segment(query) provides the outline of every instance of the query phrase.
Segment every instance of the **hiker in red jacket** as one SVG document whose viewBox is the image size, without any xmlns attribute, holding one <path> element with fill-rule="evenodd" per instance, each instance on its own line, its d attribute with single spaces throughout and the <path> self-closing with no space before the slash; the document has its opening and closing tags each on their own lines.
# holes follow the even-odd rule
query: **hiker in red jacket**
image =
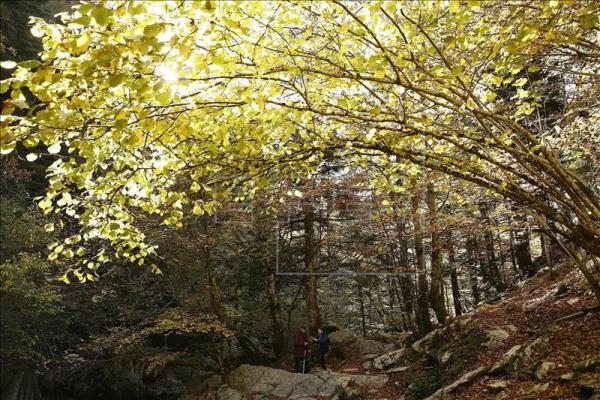
<svg viewBox="0 0 600 400">
<path fill-rule="evenodd" d="M 309 340 L 308 336 L 304 327 L 300 327 L 300 328 L 294 339 L 294 350 L 293 352 L 295 361 L 294 368 L 294 373 L 304 373 L 308 371 L 308 344 Z"/>
</svg>

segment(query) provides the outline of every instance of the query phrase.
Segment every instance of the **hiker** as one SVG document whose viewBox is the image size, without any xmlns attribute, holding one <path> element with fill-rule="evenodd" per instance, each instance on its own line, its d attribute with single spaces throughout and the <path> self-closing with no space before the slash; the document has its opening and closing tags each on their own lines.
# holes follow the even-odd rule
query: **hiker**
<svg viewBox="0 0 600 400">
<path fill-rule="evenodd" d="M 308 370 L 308 342 L 309 338 L 304 327 L 300 327 L 298 332 L 295 337 L 294 342 L 294 350 L 293 352 L 295 361 L 294 368 L 294 373 L 306 373 Z"/>
<path fill-rule="evenodd" d="M 325 360 L 325 356 L 329 349 L 329 339 L 327 335 L 320 327 L 317 331 L 317 336 L 314 341 L 317 345 L 319 361 L 322 369 L 326 370 Z"/>
</svg>

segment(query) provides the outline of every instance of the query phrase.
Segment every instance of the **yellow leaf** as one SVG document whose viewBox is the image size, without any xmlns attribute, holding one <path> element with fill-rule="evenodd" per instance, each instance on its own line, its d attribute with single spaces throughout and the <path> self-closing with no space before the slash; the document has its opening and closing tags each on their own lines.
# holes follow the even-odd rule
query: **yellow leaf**
<svg viewBox="0 0 600 400">
<path fill-rule="evenodd" d="M 61 144 L 57 142 L 48 147 L 48 152 L 51 154 L 56 154 L 60 152 L 61 150 Z"/>
<path fill-rule="evenodd" d="M 485 94 L 485 100 L 490 101 L 492 101 L 496 99 L 497 98 L 497 94 L 495 92 L 491 91 L 487 91 Z"/>
<path fill-rule="evenodd" d="M 144 36 L 151 37 L 155 37 L 162 32 L 163 28 L 162 24 L 158 23 L 154 24 L 148 25 L 144 28 Z"/>
<path fill-rule="evenodd" d="M 255 99 L 255 103 L 262 109 L 264 109 L 265 103 L 265 97 L 261 94 L 262 95 L 258 95 Z"/>
<path fill-rule="evenodd" d="M 449 5 L 449 9 L 451 13 L 455 14 L 458 13 L 458 12 L 460 8 L 460 2 L 457 0 L 451 0 Z"/>
<path fill-rule="evenodd" d="M 110 87 L 114 87 L 118 85 L 123 82 L 125 78 L 125 74 L 120 73 L 110 76 L 108 79 L 108 83 Z"/>
<path fill-rule="evenodd" d="M 108 22 L 109 17 L 112 15 L 113 11 L 104 7 L 100 6 L 96 7 L 95 6 L 91 13 L 91 14 L 98 25 L 106 25 Z"/>
<path fill-rule="evenodd" d="M 37 160 L 38 158 L 38 154 L 34 153 L 28 153 L 26 157 L 27 161 L 32 162 Z"/>
<path fill-rule="evenodd" d="M 16 142 L 11 142 L 6 144 L 2 143 L 0 146 L 0 154 L 5 155 L 10 153 L 14 150 L 16 146 Z"/>
<path fill-rule="evenodd" d="M 525 78 L 519 78 L 514 84 L 513 82 L 513 86 L 520 87 L 524 86 L 527 82 L 527 79 Z"/>
<path fill-rule="evenodd" d="M 205 211 L 200 203 L 196 203 L 193 208 L 192 212 L 196 215 L 203 215 Z"/>
<path fill-rule="evenodd" d="M 13 69 L 17 66 L 16 62 L 12 61 L 1 61 L 0 64 L 0 68 L 7 69 Z"/>
<path fill-rule="evenodd" d="M 165 90 L 159 94 L 158 94 L 156 98 L 160 105 L 168 105 L 171 99 L 171 96 L 172 94 L 170 89 L 167 89 Z"/>
</svg>

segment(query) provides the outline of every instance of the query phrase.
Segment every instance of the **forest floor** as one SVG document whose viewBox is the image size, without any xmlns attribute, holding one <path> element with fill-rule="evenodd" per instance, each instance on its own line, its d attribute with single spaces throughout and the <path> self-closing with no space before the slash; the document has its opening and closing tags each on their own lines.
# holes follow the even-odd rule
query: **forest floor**
<svg viewBox="0 0 600 400">
<path fill-rule="evenodd" d="M 596 301 L 579 276 L 569 265 L 564 264 L 551 274 L 547 270 L 524 282 L 493 304 L 483 304 L 471 315 L 459 317 L 474 323 L 482 330 L 511 326 L 510 336 L 499 345 L 493 348 L 482 346 L 470 357 L 464 359 L 460 369 L 453 371 L 457 378 L 480 367 L 490 367 L 515 345 L 526 345 L 541 337 L 545 344 L 540 353 L 523 359 L 518 369 L 493 376 L 483 375 L 452 393 L 456 399 L 498 400 L 507 399 L 535 399 L 562 400 L 591 398 L 592 394 L 583 392 L 580 383 L 582 379 L 600 385 L 600 366 L 595 371 L 578 373 L 574 376 L 564 375 L 573 373 L 575 364 L 587 359 L 600 356 L 600 317 Z M 396 366 L 407 366 L 406 370 L 394 373 L 378 372 L 363 368 L 364 362 L 356 353 L 349 352 L 350 357 L 343 360 L 330 359 L 331 370 L 351 374 L 387 374 L 389 378 L 388 384 L 377 390 L 364 389 L 363 399 L 403 399 L 408 400 L 425 398 L 432 393 L 415 393 L 415 383 L 422 386 L 423 377 L 436 368 L 427 357 L 418 357 L 411 348 L 407 346 L 407 352 Z M 550 367 L 543 377 L 536 377 L 535 372 L 543 362 Z"/>
<path fill-rule="evenodd" d="M 539 380 L 529 374 L 522 376 L 515 374 L 504 377 L 509 386 L 499 394 L 489 389 L 490 377 L 484 377 L 478 380 L 457 398 L 464 399 L 542 399 L 555 400 L 580 399 L 589 398 L 579 389 L 577 381 L 587 378 L 600 380 L 600 371 L 583 374 L 577 379 L 569 380 L 561 380 L 562 375 L 572 373 L 574 365 L 580 361 L 600 356 L 600 312 L 583 312 L 581 316 L 560 320 L 598 305 L 590 291 L 582 287 L 582 280 L 568 268 L 558 272 L 557 277 L 553 279 L 548 272 L 527 282 L 522 289 L 517 290 L 499 306 L 478 312 L 473 317 L 483 325 L 494 326 L 510 324 L 517 327 L 517 332 L 501 347 L 492 351 L 479 353 L 475 365 L 470 365 L 470 370 L 498 359 L 513 345 L 530 342 L 539 337 L 548 337 L 548 343 L 543 360 L 532 358 L 525 360 L 521 370 L 532 371 L 536 363 L 543 361 L 554 363 L 556 367 L 549 370 L 546 376 Z M 528 307 L 534 306 L 539 304 L 534 310 L 526 311 Z M 559 290 L 567 290 L 561 295 L 555 295 Z"/>
</svg>

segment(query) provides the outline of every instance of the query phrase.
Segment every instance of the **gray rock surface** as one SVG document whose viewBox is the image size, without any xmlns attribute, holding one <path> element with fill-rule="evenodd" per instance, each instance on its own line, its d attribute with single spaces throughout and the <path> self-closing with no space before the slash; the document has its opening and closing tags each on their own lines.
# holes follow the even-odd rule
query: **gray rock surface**
<svg viewBox="0 0 600 400">
<path fill-rule="evenodd" d="M 515 345 L 504 354 L 501 359 L 496 362 L 489 370 L 489 374 L 494 374 L 499 373 L 504 371 L 518 359 L 524 346 L 522 345 Z"/>
<path fill-rule="evenodd" d="M 537 380 L 542 380 L 545 378 L 549 371 L 555 368 L 556 364 L 553 362 L 547 361 L 543 361 L 543 362 L 539 364 L 535 370 L 534 374 Z"/>
<path fill-rule="evenodd" d="M 245 398 L 240 392 L 225 385 L 220 387 L 217 391 L 217 399 L 220 400 L 245 400 Z"/>
<path fill-rule="evenodd" d="M 439 355 L 438 360 L 442 365 L 446 364 L 452 357 L 453 353 L 450 351 L 446 351 Z"/>
<path fill-rule="evenodd" d="M 293 373 L 283 370 L 260 366 L 253 366 L 245 364 L 234 370 L 230 376 L 231 386 L 247 395 L 260 394 L 288 399 L 325 398 L 332 398 L 342 394 L 348 385 L 365 386 L 373 388 L 379 388 L 387 383 L 388 379 L 386 375 L 355 375 L 323 371 L 313 374 L 303 374 Z"/>
<path fill-rule="evenodd" d="M 433 339 L 435 335 L 442 333 L 442 329 L 436 329 L 429 333 L 425 336 L 412 344 L 412 346 L 411 346 L 413 350 L 419 353 L 423 353 L 427 351 L 427 350 L 430 346 Z"/>
<path fill-rule="evenodd" d="M 355 342 L 357 338 L 353 333 L 346 329 L 340 329 L 328 335 L 331 345 L 349 345 Z"/>
<path fill-rule="evenodd" d="M 504 372 L 517 371 L 521 366 L 523 361 L 531 357 L 535 354 L 540 354 L 545 352 L 548 339 L 543 337 L 541 337 L 526 345 L 515 345 L 504 354 L 501 359 L 496 362 L 490 369 L 489 374 L 494 374 Z"/>
<path fill-rule="evenodd" d="M 469 384 L 479 377 L 485 374 L 488 370 L 488 366 L 481 366 L 481 367 L 466 373 L 458 379 L 449 385 L 444 387 L 440 389 L 430 396 L 425 399 L 428 400 L 444 400 L 450 398 L 451 394 L 455 391 L 462 386 Z"/>
<path fill-rule="evenodd" d="M 358 338 L 354 344 L 355 348 L 361 355 L 370 354 L 380 354 L 387 351 L 394 349 L 395 347 L 393 344 L 382 342 L 375 340 L 370 339 Z"/>
<path fill-rule="evenodd" d="M 400 350 L 395 350 L 381 355 L 373 359 L 373 368 L 378 370 L 382 370 L 394 366 L 401 359 L 405 352 L 405 349 L 398 349 Z"/>
<path fill-rule="evenodd" d="M 494 348 L 500 347 L 510 336 L 510 331 L 512 331 L 511 327 L 517 329 L 509 325 L 509 327 L 503 328 L 498 327 L 484 331 L 485 335 L 486 335 L 487 341 L 483 344 L 485 347 Z"/>
</svg>

